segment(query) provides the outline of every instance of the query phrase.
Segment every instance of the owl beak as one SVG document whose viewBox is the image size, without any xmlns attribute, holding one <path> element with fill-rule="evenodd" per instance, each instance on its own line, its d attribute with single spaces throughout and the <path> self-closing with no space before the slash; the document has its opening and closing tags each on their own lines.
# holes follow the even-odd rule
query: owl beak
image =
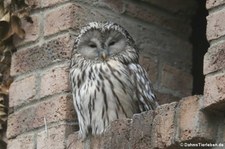
<svg viewBox="0 0 225 149">
<path fill-rule="evenodd" d="M 107 60 L 107 56 L 108 57 L 106 53 L 107 52 L 102 52 L 101 56 L 102 60 L 105 60 L 103 61 Z"/>
</svg>

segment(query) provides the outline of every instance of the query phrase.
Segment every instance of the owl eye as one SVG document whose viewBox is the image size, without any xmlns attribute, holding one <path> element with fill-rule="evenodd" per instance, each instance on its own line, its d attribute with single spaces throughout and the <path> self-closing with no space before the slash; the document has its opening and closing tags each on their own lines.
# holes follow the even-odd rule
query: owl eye
<svg viewBox="0 0 225 149">
<path fill-rule="evenodd" d="M 115 41 L 111 41 L 109 44 L 109 46 L 113 46 L 115 43 Z"/>
<path fill-rule="evenodd" d="M 92 43 L 88 45 L 90 46 L 88 47 L 95 48 L 98 46 L 96 44 Z"/>
</svg>

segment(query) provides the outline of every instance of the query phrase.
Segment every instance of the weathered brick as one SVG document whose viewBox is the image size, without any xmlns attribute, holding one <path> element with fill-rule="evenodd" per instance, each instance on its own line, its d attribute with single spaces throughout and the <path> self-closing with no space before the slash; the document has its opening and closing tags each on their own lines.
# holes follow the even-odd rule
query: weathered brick
<svg viewBox="0 0 225 149">
<path fill-rule="evenodd" d="M 75 113 L 72 101 L 71 96 L 67 95 L 60 95 L 58 96 L 52 97 L 46 101 L 36 104 L 23 110 L 21 110 L 10 115 L 9 114 L 8 121 L 8 127 L 7 134 L 8 138 L 11 138 L 20 134 L 26 131 L 30 131 L 31 130 L 45 125 L 44 121 L 44 117 L 46 119 L 47 123 L 56 122 L 62 120 L 75 120 Z"/>
<path fill-rule="evenodd" d="M 116 120 L 112 122 L 111 123 L 107 131 L 105 132 L 103 140 L 103 148 L 110 148 L 114 149 L 118 148 L 129 149 L 130 132 L 131 126 L 131 120 L 129 119 L 119 119 L 121 120 Z"/>
<path fill-rule="evenodd" d="M 157 81 L 158 73 L 158 68 L 157 70 L 158 66 L 158 61 L 150 58 L 151 57 L 146 57 L 142 55 L 140 55 L 139 61 L 141 65 L 142 66 L 144 67 L 148 74 L 148 78 L 152 81 L 151 82 L 155 83 Z"/>
<path fill-rule="evenodd" d="M 51 68 L 48 70 L 42 72 L 40 84 L 40 96 L 41 98 L 46 96 L 55 94 L 57 93 L 66 92 L 70 91 L 69 74 L 69 66 L 67 65 L 58 65 L 58 66 Z"/>
<path fill-rule="evenodd" d="M 204 107 L 213 110 L 217 110 L 224 111 L 225 109 L 225 90 L 225 73 L 223 72 L 221 72 L 221 73 L 210 76 L 206 76 L 205 80 L 204 95 Z"/>
<path fill-rule="evenodd" d="M 13 54 L 12 58 L 11 71 L 11 75 L 13 76 L 17 75 L 37 69 L 45 67 L 53 63 L 69 59 L 71 56 L 71 52 L 74 41 L 75 40 L 71 38 L 69 34 L 66 34 L 66 35 L 50 41 L 40 46 L 36 46 L 31 48 L 23 49 L 20 50 Z"/>
<path fill-rule="evenodd" d="M 11 85 L 9 91 L 9 107 L 15 107 L 22 104 L 27 103 L 35 99 L 36 91 L 36 77 L 33 75 L 32 75 L 20 80 L 14 81 Z"/>
<path fill-rule="evenodd" d="M 209 9 L 220 5 L 225 4 L 225 1 L 223 0 L 206 0 L 206 8 Z"/>
<path fill-rule="evenodd" d="M 210 40 L 216 39 L 220 37 L 225 35 L 225 20 L 220 18 L 225 18 L 225 11 L 223 8 L 222 10 L 212 13 L 207 16 L 207 38 L 210 42 Z"/>
<path fill-rule="evenodd" d="M 78 131 L 69 135 L 66 141 L 66 145 L 68 149 L 82 149 L 83 147 L 83 143 L 81 137 L 79 137 L 79 132 Z"/>
<path fill-rule="evenodd" d="M 75 133 L 70 135 L 67 140 L 67 147 L 71 149 L 84 148 L 89 148 L 91 147 L 93 149 L 111 149 L 118 148 L 129 149 L 130 134 L 131 124 L 131 120 L 129 119 L 119 119 L 121 120 L 116 120 L 112 122 L 103 135 L 99 136 L 94 136 L 90 138 L 92 139 L 87 139 L 83 141 L 82 140 L 79 136 L 78 132 Z"/>
<path fill-rule="evenodd" d="M 31 16 L 33 23 L 30 23 L 28 22 L 24 19 L 21 20 L 21 25 L 24 30 L 25 30 L 26 34 L 25 38 L 24 39 L 16 38 L 15 38 L 14 42 L 16 46 L 29 42 L 37 40 L 39 36 L 40 28 L 40 19 L 38 15 L 31 15 Z"/>
<path fill-rule="evenodd" d="M 66 138 L 67 138 L 69 134 L 73 132 L 73 127 L 65 124 L 64 125 L 60 125 L 52 127 L 47 129 L 47 132 L 44 130 L 38 133 L 37 136 L 37 149 L 64 149 L 66 145 Z"/>
<path fill-rule="evenodd" d="M 9 139 L 7 145 L 7 149 L 34 149 L 35 145 L 34 134 L 31 134 L 27 135 L 21 135 L 15 138 L 11 139 Z"/>
<path fill-rule="evenodd" d="M 158 7 L 165 9 L 172 12 L 173 13 L 177 15 L 190 15 L 194 13 L 196 9 L 197 5 L 195 1 L 193 0 L 169 0 L 171 1 L 163 0 L 142 0 L 142 1 L 150 3 L 148 4 L 156 5 Z"/>
<path fill-rule="evenodd" d="M 147 8 L 142 6 L 137 3 L 133 3 L 130 1 L 126 3 L 125 12 L 126 14 L 131 16 L 132 17 L 137 18 L 144 21 L 158 25 L 167 29 L 168 29 L 172 30 L 176 32 L 180 32 L 184 33 L 184 32 L 189 34 L 191 31 L 190 25 L 189 25 L 186 23 L 182 22 L 182 20 L 177 17 L 166 15 L 162 13 L 160 13 L 152 9 Z"/>
<path fill-rule="evenodd" d="M 191 95 L 192 89 L 192 75 L 176 68 L 166 64 L 164 64 L 162 71 L 162 76 L 161 80 L 160 85 L 169 89 L 175 90 L 175 91 L 179 92 L 182 96 L 186 96 Z"/>
<path fill-rule="evenodd" d="M 85 17 L 86 14 L 84 8 L 78 5 L 73 4 L 69 3 L 69 4 L 61 6 L 60 8 L 54 9 L 46 14 L 45 15 L 44 21 L 45 19 L 44 26 L 44 34 L 45 36 L 49 35 L 71 28 L 77 29 L 80 28 L 81 25 L 84 25 Z M 57 17 L 57 22 L 56 20 Z"/>
<path fill-rule="evenodd" d="M 152 131 L 151 136 L 152 134 L 152 148 L 164 148 L 171 147 L 174 143 L 174 139 L 176 131 L 175 118 L 177 103 L 175 102 L 172 103 L 163 105 L 157 108 L 155 112 L 155 117 L 153 122 Z"/>
<path fill-rule="evenodd" d="M 155 115 L 154 111 L 149 111 L 139 114 L 135 114 L 132 119 L 130 136 L 130 140 L 131 148 L 134 149 L 149 149 L 149 148 L 151 145 L 151 141 L 152 135 L 151 130 L 152 132 L 152 122 Z"/>
<path fill-rule="evenodd" d="M 214 46 L 209 48 L 207 53 L 205 54 L 204 59 L 204 74 L 206 74 L 220 70 L 223 68 L 225 68 L 225 42 L 222 42 Z"/>
<path fill-rule="evenodd" d="M 52 0 L 50 1 L 42 1 L 42 7 L 48 7 L 58 4 L 68 1 L 70 0 Z"/>
<path fill-rule="evenodd" d="M 123 13 L 125 11 L 124 4 L 123 0 L 101 0 L 96 4 L 99 4 L 101 6 L 105 6 L 109 8 L 115 12 L 118 13 Z"/>
<path fill-rule="evenodd" d="M 179 109 L 177 117 L 178 132 L 176 140 L 180 142 L 189 142 L 187 141 L 196 142 L 204 142 L 208 141 L 212 143 L 213 141 L 214 143 L 217 134 L 218 122 L 218 120 L 215 115 L 211 115 L 207 114 L 202 111 L 201 112 L 201 107 L 200 103 L 202 102 L 203 98 L 200 96 L 191 96 L 183 99 L 179 102 L 178 107 Z"/>
</svg>

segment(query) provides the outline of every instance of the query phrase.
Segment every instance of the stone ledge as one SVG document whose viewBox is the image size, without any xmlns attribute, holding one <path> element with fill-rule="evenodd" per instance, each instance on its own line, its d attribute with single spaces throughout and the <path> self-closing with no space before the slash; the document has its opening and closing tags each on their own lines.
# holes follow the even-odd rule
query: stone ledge
<svg viewBox="0 0 225 149">
<path fill-rule="evenodd" d="M 197 143 L 201 142 L 204 143 L 208 142 L 211 143 L 215 143 L 216 141 L 217 131 L 219 126 L 219 122 L 220 118 L 212 114 L 208 114 L 202 111 L 201 110 L 201 103 L 204 97 L 200 96 L 191 96 L 183 99 L 178 103 L 175 102 L 168 104 L 163 105 L 159 107 L 154 111 L 150 111 L 139 114 L 135 114 L 132 119 L 125 119 L 117 120 L 113 121 L 109 128 L 103 136 L 93 137 L 90 142 L 86 141 L 82 142 L 79 138 L 77 132 L 69 136 L 67 140 L 67 147 L 70 149 L 81 148 L 85 146 L 90 146 L 94 149 L 116 148 L 133 149 L 137 149 L 141 147 L 142 149 L 161 148 L 182 148 L 181 143 L 186 143 L 190 142 Z"/>
</svg>

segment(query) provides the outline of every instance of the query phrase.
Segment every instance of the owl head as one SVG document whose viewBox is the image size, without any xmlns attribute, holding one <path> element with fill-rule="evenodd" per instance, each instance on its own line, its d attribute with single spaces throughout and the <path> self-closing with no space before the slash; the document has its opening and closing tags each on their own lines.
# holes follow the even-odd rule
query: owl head
<svg viewBox="0 0 225 149">
<path fill-rule="evenodd" d="M 80 55 L 78 56 L 82 57 L 87 60 L 91 60 L 93 62 L 106 62 L 110 60 L 116 60 L 124 63 L 137 62 L 138 60 L 138 51 L 136 47 L 135 46 L 134 41 L 127 31 L 121 26 L 115 23 L 109 22 L 92 22 L 81 28 L 80 33 L 76 40 L 74 48 L 74 52 L 75 56 Z"/>
</svg>

